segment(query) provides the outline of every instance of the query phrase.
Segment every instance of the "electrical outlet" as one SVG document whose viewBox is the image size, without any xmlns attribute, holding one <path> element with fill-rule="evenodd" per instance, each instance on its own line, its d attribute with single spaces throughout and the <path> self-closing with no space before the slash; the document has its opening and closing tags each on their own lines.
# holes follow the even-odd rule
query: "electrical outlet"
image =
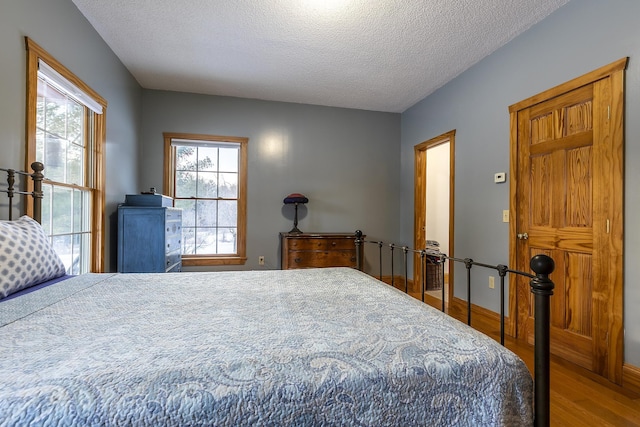
<svg viewBox="0 0 640 427">
<path fill-rule="evenodd" d="M 493 276 L 489 276 L 489 287 L 490 289 L 494 289 L 495 287 L 495 277 Z"/>
<path fill-rule="evenodd" d="M 265 265 L 265 257 L 263 256 L 259 256 L 258 261 L 259 265 Z"/>
<path fill-rule="evenodd" d="M 509 221 L 509 210 L 503 210 L 502 214 L 502 220 L 504 223 L 508 223 Z"/>
</svg>

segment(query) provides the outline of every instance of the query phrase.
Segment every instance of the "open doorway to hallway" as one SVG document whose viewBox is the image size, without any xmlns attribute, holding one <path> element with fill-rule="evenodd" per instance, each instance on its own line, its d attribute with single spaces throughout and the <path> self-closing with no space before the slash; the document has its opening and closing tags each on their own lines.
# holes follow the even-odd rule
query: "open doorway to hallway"
<svg viewBox="0 0 640 427">
<path fill-rule="evenodd" d="M 414 224 L 415 248 L 422 248 L 434 246 L 436 241 L 441 252 L 453 257 L 454 170 L 455 134 L 454 130 L 414 146 L 415 161 L 415 203 Z M 422 268 L 420 257 L 416 256 L 414 260 L 414 291 L 419 291 L 424 276 L 426 273 L 426 290 L 425 300 L 433 305 L 441 306 L 443 294 L 446 304 L 453 294 L 453 290 L 449 283 L 453 283 L 452 278 L 453 272 L 447 261 L 444 271 L 440 265 L 427 264 L 426 268 Z"/>
</svg>

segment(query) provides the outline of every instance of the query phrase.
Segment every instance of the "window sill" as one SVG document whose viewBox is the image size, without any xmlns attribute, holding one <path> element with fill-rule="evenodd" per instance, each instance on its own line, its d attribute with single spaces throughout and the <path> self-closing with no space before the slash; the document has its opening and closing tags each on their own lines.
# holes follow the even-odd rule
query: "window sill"
<svg viewBox="0 0 640 427">
<path fill-rule="evenodd" d="M 247 259 L 246 257 L 236 256 L 228 256 L 190 255 L 186 256 L 182 255 L 182 266 L 202 266 L 225 265 L 244 265 Z"/>
</svg>

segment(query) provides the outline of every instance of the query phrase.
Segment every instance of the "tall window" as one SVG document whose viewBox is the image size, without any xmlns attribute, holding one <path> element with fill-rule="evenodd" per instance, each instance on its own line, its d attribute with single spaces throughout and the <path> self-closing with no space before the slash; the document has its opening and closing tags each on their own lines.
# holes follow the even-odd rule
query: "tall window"
<svg viewBox="0 0 640 427">
<path fill-rule="evenodd" d="M 247 138 L 165 133 L 165 193 L 174 198 L 174 206 L 182 209 L 183 226 L 182 249 L 183 265 L 200 265 L 243 264 L 246 260 L 245 238 L 246 224 L 246 164 Z"/>
<path fill-rule="evenodd" d="M 104 141 L 104 112 L 106 102 L 81 81 L 33 42 L 27 38 L 28 58 L 28 70 L 27 163 L 40 160 L 45 166 L 44 172 L 46 180 L 43 184 L 42 223 L 44 230 L 50 237 L 56 251 L 62 259 L 70 275 L 103 270 L 102 236 L 104 203 L 104 187 L 102 157 L 102 145 Z"/>
</svg>

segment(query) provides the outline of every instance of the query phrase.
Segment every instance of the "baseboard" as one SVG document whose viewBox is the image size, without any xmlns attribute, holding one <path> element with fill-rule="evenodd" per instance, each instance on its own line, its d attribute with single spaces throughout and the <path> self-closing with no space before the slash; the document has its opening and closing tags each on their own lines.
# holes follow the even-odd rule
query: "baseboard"
<svg viewBox="0 0 640 427">
<path fill-rule="evenodd" d="M 635 393 L 640 393 L 640 368 L 635 366 L 624 363 L 623 366 L 623 376 L 622 383 L 622 387 Z"/>
<path fill-rule="evenodd" d="M 500 333 L 500 315 L 490 310 L 472 303 L 471 306 L 471 326 L 475 329 L 479 330 L 484 333 L 495 338 L 499 339 Z M 464 323 L 468 323 L 468 310 L 467 301 L 454 297 L 449 306 L 448 312 L 451 316 Z M 505 336 L 509 336 L 509 331 L 510 319 L 506 315 L 504 320 Z"/>
</svg>

